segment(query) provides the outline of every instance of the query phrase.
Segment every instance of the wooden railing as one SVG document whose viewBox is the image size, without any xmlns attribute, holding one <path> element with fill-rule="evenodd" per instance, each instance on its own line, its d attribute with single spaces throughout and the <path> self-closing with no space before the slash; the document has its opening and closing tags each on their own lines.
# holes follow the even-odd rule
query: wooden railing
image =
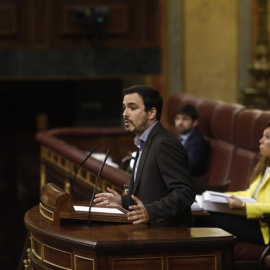
<svg viewBox="0 0 270 270">
<path fill-rule="evenodd" d="M 102 161 L 91 156 L 77 172 L 79 166 L 87 156 L 87 152 L 91 150 L 94 146 L 98 147 L 97 151 L 103 153 L 110 149 L 110 155 L 114 163 L 118 164 L 119 168 L 114 167 L 106 164 L 103 169 L 98 182 L 97 191 L 104 191 L 109 187 L 122 194 L 124 191 L 124 186 L 129 183 L 130 174 L 125 171 L 121 168 L 121 160 L 136 148 L 133 141 L 133 136 L 129 134 L 121 127 L 103 128 L 85 128 L 71 127 L 69 128 L 63 128 L 41 131 L 36 134 L 36 140 L 41 144 L 41 168 L 40 187 L 49 182 L 54 182 L 68 192 L 72 191 L 73 198 L 78 199 L 89 199 L 95 185 L 98 173 L 102 165 Z M 73 178 L 77 170 L 76 179 Z"/>
</svg>

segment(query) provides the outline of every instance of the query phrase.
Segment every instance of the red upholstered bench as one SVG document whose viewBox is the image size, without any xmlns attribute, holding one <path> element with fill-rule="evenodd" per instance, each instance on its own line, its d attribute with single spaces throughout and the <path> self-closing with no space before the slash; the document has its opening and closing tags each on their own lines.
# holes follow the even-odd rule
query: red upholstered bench
<svg viewBox="0 0 270 270">
<path fill-rule="evenodd" d="M 189 103 L 195 106 L 199 113 L 199 129 L 210 144 L 210 156 L 207 167 L 207 171 L 204 176 L 193 179 L 195 184 L 196 189 L 199 194 L 205 190 L 230 191 L 243 190 L 247 188 L 250 174 L 255 165 L 258 160 L 259 146 L 259 139 L 261 138 L 264 126 L 270 121 L 270 111 L 265 111 L 253 109 L 247 109 L 242 105 L 210 100 L 189 94 L 181 93 L 174 93 L 168 100 L 168 109 L 167 113 L 168 121 L 168 128 L 174 134 L 176 134 L 174 126 L 174 117 L 178 107 L 183 104 Z M 264 246 L 254 245 L 241 242 L 236 242 L 234 253 L 235 259 L 235 270 L 262 269 L 270 269 L 270 255 L 267 256 L 269 248 Z"/>
</svg>

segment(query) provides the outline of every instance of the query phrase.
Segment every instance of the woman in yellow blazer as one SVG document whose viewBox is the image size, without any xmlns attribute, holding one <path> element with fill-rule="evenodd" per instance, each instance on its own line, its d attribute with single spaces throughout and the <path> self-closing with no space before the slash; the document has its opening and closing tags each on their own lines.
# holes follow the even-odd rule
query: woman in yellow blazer
<svg viewBox="0 0 270 270">
<path fill-rule="evenodd" d="M 210 212 L 209 216 L 197 218 L 195 222 L 195 226 L 219 227 L 233 234 L 241 241 L 258 244 L 265 245 L 269 243 L 269 228 L 267 224 L 262 222 L 259 218 L 265 213 L 270 213 L 270 123 L 268 123 L 264 129 L 262 138 L 259 140 L 261 157 L 258 163 L 254 169 L 250 178 L 250 185 L 247 190 L 234 192 L 227 192 L 233 196 L 227 198 L 230 209 L 241 209 L 246 211 L 246 216 L 241 216 L 239 215 Z M 239 196 L 256 199 L 257 203 L 245 203 L 236 196 Z"/>
</svg>

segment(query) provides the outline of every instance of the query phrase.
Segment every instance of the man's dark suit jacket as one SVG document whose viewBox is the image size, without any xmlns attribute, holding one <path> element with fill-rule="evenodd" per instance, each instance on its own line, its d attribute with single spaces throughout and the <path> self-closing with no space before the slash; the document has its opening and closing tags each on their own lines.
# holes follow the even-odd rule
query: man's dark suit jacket
<svg viewBox="0 0 270 270">
<path fill-rule="evenodd" d="M 187 139 L 184 145 L 185 150 L 186 149 L 189 159 L 189 165 L 191 173 L 191 176 L 199 176 L 204 174 L 206 169 L 206 166 L 208 158 L 209 151 L 209 147 L 207 143 L 200 132 L 195 128 L 191 131 L 190 135 Z"/>
<path fill-rule="evenodd" d="M 195 195 L 194 186 L 189 172 L 188 157 L 186 152 L 180 141 L 169 132 L 158 122 L 151 131 L 144 145 L 140 160 L 138 166 L 135 184 L 132 175 L 129 190 L 129 195 L 122 195 L 122 206 L 127 209 L 129 205 L 134 204 L 130 197 L 132 193 L 141 200 L 147 209 L 150 221 L 149 222 L 151 226 L 191 226 L 192 219 L 190 207 L 194 201 Z"/>
</svg>

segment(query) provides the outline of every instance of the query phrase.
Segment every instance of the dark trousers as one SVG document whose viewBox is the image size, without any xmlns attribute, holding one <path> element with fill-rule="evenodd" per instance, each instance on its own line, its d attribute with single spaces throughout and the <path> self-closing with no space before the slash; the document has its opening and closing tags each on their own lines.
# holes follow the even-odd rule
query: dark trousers
<svg viewBox="0 0 270 270">
<path fill-rule="evenodd" d="M 219 213 L 213 212 L 209 212 L 209 216 L 199 216 L 195 218 L 194 225 L 196 227 L 213 227 L 220 228 L 232 234 L 237 237 L 238 241 L 251 243 L 254 244 L 264 245 L 263 237 L 261 232 L 259 220 L 255 219 L 248 219 L 244 216 L 229 214 Z"/>
</svg>

